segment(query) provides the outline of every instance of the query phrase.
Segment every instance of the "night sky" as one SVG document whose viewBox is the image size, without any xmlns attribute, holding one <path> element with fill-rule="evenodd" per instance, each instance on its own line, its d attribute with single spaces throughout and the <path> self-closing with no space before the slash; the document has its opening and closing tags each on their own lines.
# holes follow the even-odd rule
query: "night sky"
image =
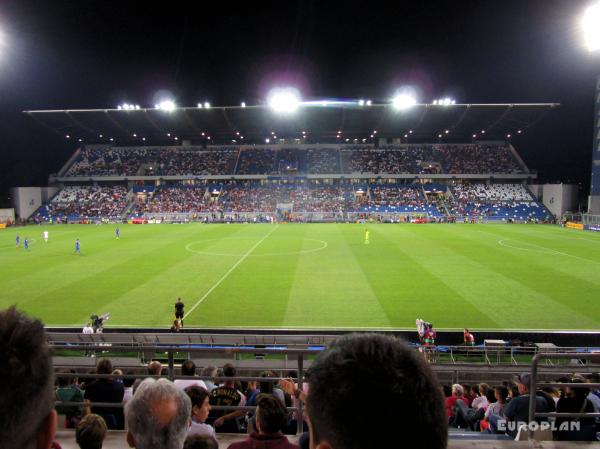
<svg viewBox="0 0 600 449">
<path fill-rule="evenodd" d="M 450 95 L 460 103 L 512 102 L 560 102 L 562 106 L 525 134 L 512 141 L 530 168 L 538 170 L 541 181 L 582 183 L 582 200 L 588 193 L 591 161 L 594 84 L 600 69 L 600 54 L 589 54 L 583 47 L 577 20 L 589 2 L 573 0 L 507 1 L 436 1 L 354 2 L 331 1 L 161 2 L 85 1 L 4 1 L 0 2 L 0 26 L 5 41 L 0 47 L 0 204 L 7 205 L 8 189 L 15 186 L 47 185 L 48 174 L 58 171 L 75 149 L 74 143 L 59 138 L 20 113 L 26 109 L 107 108 L 126 102 L 152 107 L 158 90 L 171 91 L 179 105 L 191 106 L 206 100 L 215 105 L 253 104 L 263 100 L 269 87 L 285 80 L 299 87 L 304 97 L 368 98 L 385 101 L 403 84 L 419 85 L 423 102 Z"/>
</svg>

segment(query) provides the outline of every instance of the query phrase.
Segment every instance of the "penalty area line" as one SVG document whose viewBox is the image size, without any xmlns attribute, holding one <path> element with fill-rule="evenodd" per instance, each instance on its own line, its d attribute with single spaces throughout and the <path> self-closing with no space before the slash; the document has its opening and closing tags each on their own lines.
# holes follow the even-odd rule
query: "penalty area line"
<svg viewBox="0 0 600 449">
<path fill-rule="evenodd" d="M 213 292 L 242 262 L 265 240 L 280 226 L 278 225 L 248 250 L 218 281 L 199 299 L 185 315 L 184 318 L 185 319 Z"/>
</svg>

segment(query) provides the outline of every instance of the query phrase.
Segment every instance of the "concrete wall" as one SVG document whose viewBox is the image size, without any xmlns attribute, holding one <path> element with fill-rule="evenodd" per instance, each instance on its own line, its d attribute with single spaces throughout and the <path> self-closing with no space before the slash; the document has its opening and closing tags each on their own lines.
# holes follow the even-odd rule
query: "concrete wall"
<svg viewBox="0 0 600 449">
<path fill-rule="evenodd" d="M 15 213 L 13 208 L 9 208 L 11 209 L 0 209 L 0 224 L 7 223 L 14 223 L 15 221 Z"/>
<path fill-rule="evenodd" d="M 13 205 L 17 219 L 28 219 L 42 204 L 42 187 L 17 187 L 11 189 L 11 192 L 13 200 Z"/>
<path fill-rule="evenodd" d="M 41 192 L 42 198 L 42 203 L 46 203 L 55 195 L 57 194 L 60 189 L 57 187 L 44 187 Z"/>
<path fill-rule="evenodd" d="M 531 184 L 526 186 L 536 198 L 540 201 L 543 193 L 543 186 L 539 184 Z"/>
<path fill-rule="evenodd" d="M 546 184 L 542 186 L 542 202 L 555 216 L 560 217 L 567 211 L 577 211 L 578 205 L 578 186 L 569 184 Z"/>
</svg>

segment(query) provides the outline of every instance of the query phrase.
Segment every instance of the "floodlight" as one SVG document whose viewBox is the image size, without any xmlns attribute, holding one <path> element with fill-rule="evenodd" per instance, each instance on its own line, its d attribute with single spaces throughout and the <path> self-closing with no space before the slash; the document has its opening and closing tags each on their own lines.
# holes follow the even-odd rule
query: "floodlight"
<svg viewBox="0 0 600 449">
<path fill-rule="evenodd" d="M 198 103 L 197 106 L 199 108 L 203 108 L 203 107 L 202 103 Z"/>
<path fill-rule="evenodd" d="M 123 108 L 121 107 L 123 106 L 119 105 L 117 106 L 118 110 L 121 110 Z"/>
<path fill-rule="evenodd" d="M 178 137 L 174 137 L 174 140 L 177 141 L 178 139 Z"/>
<path fill-rule="evenodd" d="M 241 102 L 241 107 L 244 108 L 246 107 L 246 103 L 245 102 Z"/>
<path fill-rule="evenodd" d="M 171 137 L 171 134 L 169 133 L 167 133 L 167 137 Z"/>
<path fill-rule="evenodd" d="M 115 140 L 112 138 L 110 138 L 111 143 L 113 141 Z"/>
<path fill-rule="evenodd" d="M 364 99 L 360 99 L 358 103 L 360 105 L 358 106 L 363 106 L 365 105 L 365 101 Z"/>
<path fill-rule="evenodd" d="M 300 95 L 298 90 L 294 88 L 274 88 L 269 92 L 267 101 L 269 105 L 275 112 L 287 114 L 296 112 L 300 105 Z"/>
<path fill-rule="evenodd" d="M 204 104 L 204 108 L 208 108 L 207 109 L 211 107 L 210 103 L 209 102 L 205 102 Z"/>
<path fill-rule="evenodd" d="M 433 104 L 436 105 L 438 104 L 438 100 L 437 99 L 433 101 Z"/>
<path fill-rule="evenodd" d="M 473 134 L 472 137 L 475 138 L 478 136 L 475 134 Z"/>
<path fill-rule="evenodd" d="M 392 99 L 392 103 L 393 107 L 397 110 L 404 110 L 408 109 L 417 104 L 417 100 L 416 100 L 415 96 L 409 93 L 399 93 Z"/>
<path fill-rule="evenodd" d="M 438 134 L 438 138 L 442 138 L 442 134 Z"/>
<path fill-rule="evenodd" d="M 403 135 L 405 136 L 403 137 L 408 138 L 408 135 L 406 134 Z"/>
<path fill-rule="evenodd" d="M 70 139 L 70 135 L 66 135 L 66 138 L 69 139 Z"/>
<path fill-rule="evenodd" d="M 372 134 L 371 133 L 370 138 L 373 138 L 375 136 Z"/>
<path fill-rule="evenodd" d="M 176 106 L 173 100 L 164 100 L 159 103 L 158 108 L 158 109 L 162 110 L 166 112 L 172 112 L 175 110 Z"/>
<path fill-rule="evenodd" d="M 269 144 L 270 143 L 270 139 L 268 138 L 266 138 L 265 141 L 265 143 Z"/>
<path fill-rule="evenodd" d="M 133 137 L 137 137 L 137 133 L 136 135 L 134 132 Z"/>
<path fill-rule="evenodd" d="M 200 134 L 203 136 L 205 136 L 205 133 L 203 132 Z"/>
<path fill-rule="evenodd" d="M 147 139 L 144 137 L 143 136 L 142 141 L 145 141 Z"/>
<path fill-rule="evenodd" d="M 448 134 L 450 131 L 449 130 L 445 130 L 445 134 Z"/>
<path fill-rule="evenodd" d="M 139 105 L 135 105 L 135 109 L 138 110 L 140 110 L 140 106 Z"/>
<path fill-rule="evenodd" d="M 520 134 L 522 133 L 522 130 L 518 130 L 517 133 Z"/>
<path fill-rule="evenodd" d="M 589 6 L 586 10 L 581 20 L 581 26 L 584 38 L 585 45 L 589 51 L 595 51 L 600 49 L 600 3 L 596 3 L 596 4 Z"/>
<path fill-rule="evenodd" d="M 101 134 L 100 133 L 99 138 L 103 138 L 103 135 Z"/>
<path fill-rule="evenodd" d="M 409 134 L 412 134 L 413 132 L 413 130 L 409 130 Z"/>
<path fill-rule="evenodd" d="M 511 138 L 511 134 L 507 134 L 506 138 L 507 136 L 507 138 Z"/>
<path fill-rule="evenodd" d="M 372 101 L 371 100 L 367 100 L 366 103 L 367 106 L 371 106 L 372 105 Z"/>
</svg>

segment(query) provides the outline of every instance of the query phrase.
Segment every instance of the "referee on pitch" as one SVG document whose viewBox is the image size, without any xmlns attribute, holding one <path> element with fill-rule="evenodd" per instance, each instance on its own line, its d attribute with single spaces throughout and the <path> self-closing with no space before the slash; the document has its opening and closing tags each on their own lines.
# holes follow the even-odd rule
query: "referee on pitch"
<svg viewBox="0 0 600 449">
<path fill-rule="evenodd" d="M 181 299 L 182 298 L 178 298 L 176 303 L 175 304 L 175 316 L 176 320 L 180 320 L 181 324 L 181 326 L 183 326 L 184 308 L 185 306 Z"/>
</svg>

